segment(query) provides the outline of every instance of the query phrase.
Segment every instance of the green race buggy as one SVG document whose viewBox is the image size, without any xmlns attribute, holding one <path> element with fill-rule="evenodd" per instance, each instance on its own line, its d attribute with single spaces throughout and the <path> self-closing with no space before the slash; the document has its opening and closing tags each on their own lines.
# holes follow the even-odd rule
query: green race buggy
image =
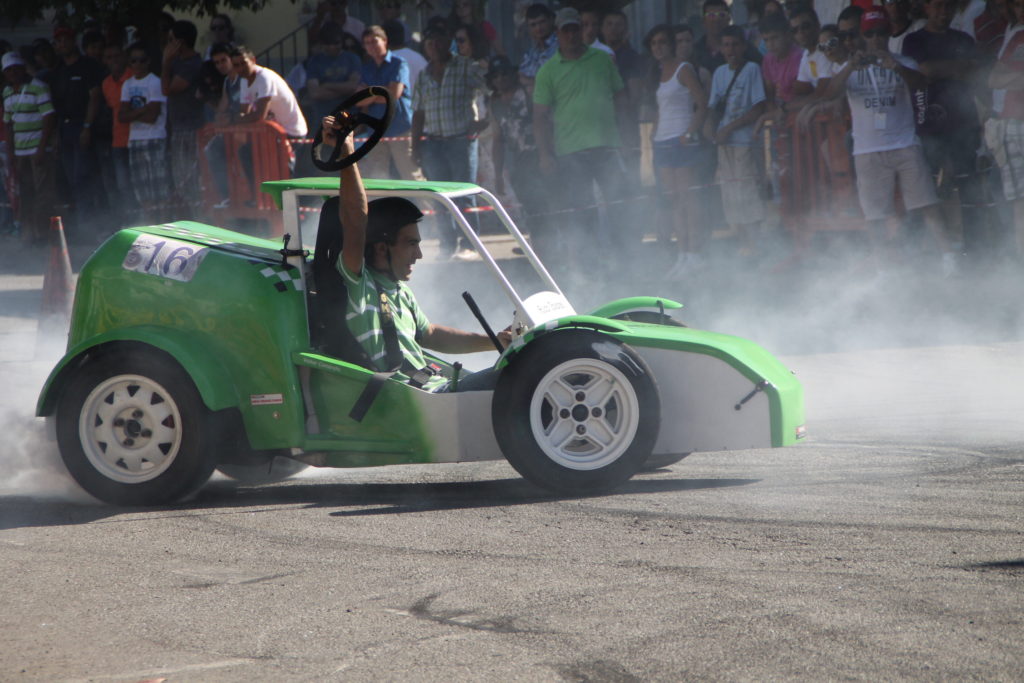
<svg viewBox="0 0 1024 683">
<path fill-rule="evenodd" d="M 666 312 L 681 304 L 652 297 L 623 298 L 586 313 L 576 312 L 498 201 L 488 191 L 471 184 L 365 180 L 368 195 L 428 200 L 449 210 L 514 308 L 513 341 L 497 358 L 494 390 L 431 394 L 392 378 L 358 420 L 351 414 L 375 372 L 311 346 L 311 259 L 308 251 L 203 224 L 182 222 L 121 230 L 100 247 L 82 268 L 75 297 L 67 352 L 48 377 L 38 402 L 36 414 L 52 418 L 61 455 L 72 476 L 91 494 L 108 503 L 152 505 L 179 501 L 202 486 L 216 468 L 241 479 L 280 476 L 270 463 L 287 459 L 284 475 L 304 466 L 346 467 L 507 459 L 527 480 L 562 494 L 587 494 L 613 488 L 644 467 L 672 462 L 691 452 L 785 446 L 803 437 L 803 390 L 793 374 L 761 347 L 745 339 L 679 326 Z M 493 208 L 536 278 L 530 291 L 517 286 L 467 219 L 455 200 L 470 197 Z M 338 179 L 317 178 L 264 183 L 283 209 L 287 234 L 300 236 L 299 207 L 304 195 L 320 198 L 338 193 Z M 436 357 L 435 363 L 450 375 L 453 366 Z"/>
</svg>

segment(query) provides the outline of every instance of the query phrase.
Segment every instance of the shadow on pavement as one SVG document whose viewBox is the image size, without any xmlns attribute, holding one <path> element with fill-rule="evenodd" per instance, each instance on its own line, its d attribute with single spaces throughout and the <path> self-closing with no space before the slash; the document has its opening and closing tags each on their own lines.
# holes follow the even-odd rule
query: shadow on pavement
<svg viewBox="0 0 1024 683">
<path fill-rule="evenodd" d="M 122 515 L 157 512 L 189 514 L 193 512 L 227 510 L 240 507 L 305 504 L 307 508 L 343 508 L 328 512 L 331 517 L 344 517 L 487 508 L 540 503 L 742 486 L 757 483 L 759 479 L 634 479 L 613 491 L 594 496 L 557 496 L 546 492 L 521 479 L 428 483 L 367 483 L 335 484 L 306 480 L 263 486 L 245 486 L 229 481 L 213 481 L 206 485 L 193 500 L 173 506 L 126 508 L 14 497 L 0 498 L 0 530 L 27 527 L 63 526 L 92 523 Z"/>
</svg>

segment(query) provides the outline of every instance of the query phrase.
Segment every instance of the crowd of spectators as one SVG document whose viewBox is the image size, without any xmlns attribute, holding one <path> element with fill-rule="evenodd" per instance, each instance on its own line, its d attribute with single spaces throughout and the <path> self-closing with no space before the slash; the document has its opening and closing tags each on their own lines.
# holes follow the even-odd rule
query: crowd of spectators
<svg viewBox="0 0 1024 683">
<path fill-rule="evenodd" d="M 101 239 L 120 223 L 199 216 L 200 162 L 207 162 L 222 205 L 228 202 L 227 173 L 253 165 L 251 149 L 229 160 L 220 135 L 198 149 L 197 132 L 205 126 L 275 120 L 299 149 L 339 101 L 370 84 L 389 89 L 396 112 L 383 142 L 364 161 L 364 176 L 480 182 L 514 201 L 541 256 L 586 260 L 591 245 L 627 250 L 641 243 L 644 230 L 630 204 L 640 196 L 642 149 L 655 178 L 660 237 L 673 252 L 670 277 L 700 270 L 712 227 L 734 236 L 738 257 L 757 254 L 781 205 L 783 226 L 796 231 L 803 217 L 786 214 L 783 194 L 803 191 L 802 183 L 829 183 L 841 174 L 801 179 L 793 169 L 793 138 L 818 130 L 814 150 L 826 169 L 851 166 L 862 219 L 877 253 L 884 254 L 917 220 L 927 228 L 923 251 L 932 250 L 946 275 L 956 272 L 959 254 L 1002 249 L 1024 254 L 1024 10 L 1024 0 L 887 0 L 883 6 L 857 0 L 835 17 L 820 17 L 808 0 L 746 0 L 749 23 L 735 26 L 727 0 L 703 0 L 700 26 L 664 24 L 633 32 L 625 14 L 531 4 L 519 17 L 524 36 L 502 38 L 486 18 L 481 0 L 453 0 L 450 15 L 431 18 L 420 33 L 411 33 L 398 0 L 380 0 L 372 25 L 349 14 L 346 0 L 323 0 L 307 29 L 311 54 L 284 75 L 258 64 L 252 51 L 239 44 L 229 15 L 213 16 L 208 43 L 200 54 L 196 24 L 165 15 L 154 44 L 133 40 L 119 27 L 94 25 L 80 35 L 64 25 L 28 46 L 0 45 L 3 57 L 4 182 L 10 201 L 0 208 L 0 227 L 18 231 L 26 245 L 44 241 L 51 207 L 65 203 L 76 239 Z M 439 233 L 444 258 L 474 258 L 452 227 Z M 378 97 L 360 104 L 377 117 L 384 104 Z M 839 148 L 820 135 L 842 137 Z"/>
</svg>

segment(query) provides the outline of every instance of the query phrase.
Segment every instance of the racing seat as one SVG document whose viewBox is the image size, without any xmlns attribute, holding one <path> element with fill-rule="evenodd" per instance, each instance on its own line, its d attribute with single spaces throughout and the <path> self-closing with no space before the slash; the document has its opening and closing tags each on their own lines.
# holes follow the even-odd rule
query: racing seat
<svg viewBox="0 0 1024 683">
<path fill-rule="evenodd" d="M 312 347 L 328 355 L 370 370 L 374 368 L 367 354 L 348 328 L 345 318 L 348 297 L 346 283 L 336 266 L 342 248 L 343 236 L 340 220 L 338 195 L 326 200 L 321 210 L 312 268 L 313 272 L 313 285 L 309 298 L 310 336 Z"/>
</svg>

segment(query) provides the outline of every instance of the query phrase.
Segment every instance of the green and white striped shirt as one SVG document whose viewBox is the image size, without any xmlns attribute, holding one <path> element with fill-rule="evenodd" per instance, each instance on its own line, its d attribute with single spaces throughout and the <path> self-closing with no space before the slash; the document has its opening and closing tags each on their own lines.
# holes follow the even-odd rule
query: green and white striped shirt
<svg viewBox="0 0 1024 683">
<path fill-rule="evenodd" d="M 348 301 L 346 309 L 346 323 L 353 335 L 367 353 L 378 371 L 386 370 L 386 350 L 379 309 L 381 291 L 386 294 L 390 303 L 402 353 L 406 361 L 416 368 L 424 368 L 428 364 L 418 340 L 429 331 L 429 321 L 420 309 L 412 291 L 402 282 L 396 282 L 364 265 L 360 274 L 356 275 L 349 271 L 339 256 L 337 267 L 346 282 Z M 434 391 L 448 383 L 445 377 L 439 375 L 433 377 L 423 385 L 422 390 Z M 395 377 L 407 382 L 409 377 L 400 371 Z"/>
<path fill-rule="evenodd" d="M 2 92 L 4 107 L 4 124 L 13 124 L 15 156 L 27 156 L 35 153 L 42 139 L 43 123 L 44 117 L 54 112 L 48 86 L 40 80 L 34 79 L 17 89 L 8 85 Z"/>
</svg>

